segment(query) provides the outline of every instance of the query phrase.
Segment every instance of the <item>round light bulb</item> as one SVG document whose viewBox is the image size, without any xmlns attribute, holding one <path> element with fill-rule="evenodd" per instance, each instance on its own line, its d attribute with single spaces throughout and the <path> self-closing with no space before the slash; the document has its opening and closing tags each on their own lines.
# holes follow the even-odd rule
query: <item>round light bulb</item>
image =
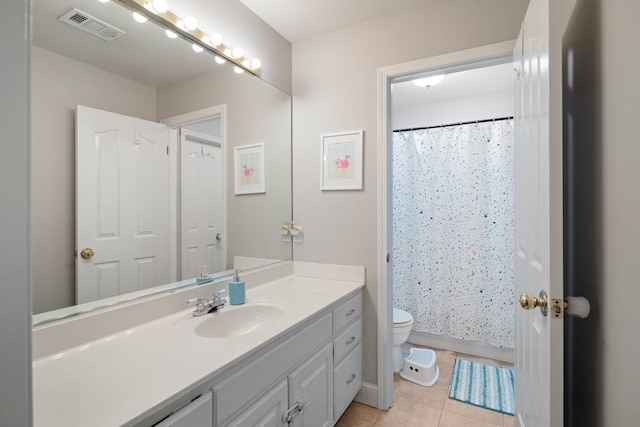
<svg viewBox="0 0 640 427">
<path fill-rule="evenodd" d="M 241 74 L 245 71 L 240 67 L 238 66 L 235 66 L 234 69 L 235 73 L 240 74 Z"/>
<path fill-rule="evenodd" d="M 172 31 L 167 29 L 165 32 L 166 36 L 170 38 L 170 39 L 174 39 L 178 37 L 176 33 L 172 32 Z"/>
<path fill-rule="evenodd" d="M 196 19 L 195 18 L 190 16 L 191 17 L 187 17 L 184 22 L 185 27 L 189 30 L 195 30 L 198 28 L 198 24 Z"/>
<path fill-rule="evenodd" d="M 133 12 L 133 16 L 135 21 L 141 23 L 145 23 L 147 20 L 147 18 L 137 12 Z"/>
<path fill-rule="evenodd" d="M 167 12 L 168 9 L 168 5 L 166 0 L 153 0 L 152 5 L 153 5 L 153 9 L 158 13 L 163 13 Z"/>
<path fill-rule="evenodd" d="M 226 60 L 219 56 L 215 56 L 215 62 L 219 64 L 223 64 L 227 61 Z"/>
<path fill-rule="evenodd" d="M 251 67 L 254 69 L 259 69 L 261 66 L 261 61 L 257 58 L 255 58 L 251 60 Z"/>
<path fill-rule="evenodd" d="M 241 58 L 243 56 L 243 52 L 242 48 L 238 47 L 234 47 L 232 51 L 232 56 L 237 59 Z"/>
<path fill-rule="evenodd" d="M 109 2 L 111 0 L 99 0 L 100 2 L 105 3 Z"/>
<path fill-rule="evenodd" d="M 445 78 L 445 75 L 437 75 L 431 77 L 416 79 L 412 81 L 414 84 L 420 87 L 429 88 L 438 84 Z"/>
<path fill-rule="evenodd" d="M 214 33 L 211 37 L 211 42 L 214 46 L 218 46 L 222 44 L 222 38 L 219 33 Z"/>
<path fill-rule="evenodd" d="M 195 52 L 199 53 L 203 51 L 204 49 L 200 46 L 196 44 L 192 44 L 192 48 Z"/>
</svg>

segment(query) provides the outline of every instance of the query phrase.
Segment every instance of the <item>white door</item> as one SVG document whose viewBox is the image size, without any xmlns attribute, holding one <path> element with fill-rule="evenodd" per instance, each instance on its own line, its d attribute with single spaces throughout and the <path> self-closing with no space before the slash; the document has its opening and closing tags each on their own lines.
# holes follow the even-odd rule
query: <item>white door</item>
<svg viewBox="0 0 640 427">
<path fill-rule="evenodd" d="M 515 253 L 516 295 L 528 294 L 537 298 L 542 290 L 551 298 L 563 299 L 562 264 L 562 161 L 561 88 L 558 84 L 561 73 L 560 40 L 554 29 L 560 14 L 555 0 L 531 0 L 514 53 L 514 63 L 516 71 L 516 120 L 515 165 L 516 222 Z M 563 322 L 545 314 L 540 308 L 528 310 L 516 307 L 516 402 L 517 418 L 520 426 L 563 426 Z"/>
<path fill-rule="evenodd" d="M 224 270 L 224 238 L 223 223 L 224 201 L 223 170 L 223 155 L 220 143 L 193 132 L 181 129 L 181 184 L 180 191 L 181 207 L 180 211 L 181 219 L 181 278 L 185 279 L 195 277 L 199 274 L 201 265 L 206 265 L 209 273 Z"/>
<path fill-rule="evenodd" d="M 76 115 L 76 247 L 78 254 L 76 262 L 76 303 L 82 303 L 169 283 L 169 195 L 168 128 L 164 125 L 78 105 Z"/>
</svg>

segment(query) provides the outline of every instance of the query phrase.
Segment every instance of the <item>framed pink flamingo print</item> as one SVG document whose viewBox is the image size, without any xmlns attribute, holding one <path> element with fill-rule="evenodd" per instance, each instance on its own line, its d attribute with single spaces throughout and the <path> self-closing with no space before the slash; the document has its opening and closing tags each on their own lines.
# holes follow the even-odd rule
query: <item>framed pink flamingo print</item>
<svg viewBox="0 0 640 427">
<path fill-rule="evenodd" d="M 247 194 L 266 193 L 265 158 L 264 143 L 257 143 L 248 145 L 234 147 L 234 189 L 236 195 L 243 194 Z"/>
<path fill-rule="evenodd" d="M 363 130 L 326 134 L 322 135 L 321 140 L 321 190 L 361 190 L 363 187 Z"/>
</svg>

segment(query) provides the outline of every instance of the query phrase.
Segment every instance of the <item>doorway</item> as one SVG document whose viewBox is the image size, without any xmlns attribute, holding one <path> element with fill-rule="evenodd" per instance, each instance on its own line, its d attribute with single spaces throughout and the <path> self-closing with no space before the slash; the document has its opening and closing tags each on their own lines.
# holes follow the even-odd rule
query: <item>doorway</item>
<svg viewBox="0 0 640 427">
<path fill-rule="evenodd" d="M 379 117 L 379 157 L 380 185 L 378 202 L 380 223 L 379 232 L 379 264 L 378 275 L 380 283 L 378 289 L 378 362 L 378 408 L 385 410 L 392 406 L 393 376 L 392 350 L 393 336 L 393 271 L 390 263 L 393 252 L 393 231 L 392 220 L 393 216 L 391 199 L 392 193 L 392 164 L 391 143 L 395 126 L 392 115 L 392 85 L 410 81 L 419 78 L 465 71 L 511 62 L 514 42 L 507 42 L 489 46 L 380 69 L 378 73 Z"/>
<path fill-rule="evenodd" d="M 170 129 L 170 210 L 172 218 L 171 243 L 171 274 L 175 282 L 198 276 L 203 268 L 210 274 L 225 270 L 227 261 L 226 227 L 226 172 L 224 168 L 226 154 L 226 105 L 220 105 L 172 117 L 162 120 Z"/>
</svg>

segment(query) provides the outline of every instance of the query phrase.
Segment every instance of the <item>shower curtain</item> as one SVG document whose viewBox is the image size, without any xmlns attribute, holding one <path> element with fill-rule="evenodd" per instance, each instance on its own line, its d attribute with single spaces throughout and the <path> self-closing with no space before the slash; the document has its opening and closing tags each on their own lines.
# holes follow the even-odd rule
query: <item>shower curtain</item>
<svg viewBox="0 0 640 427">
<path fill-rule="evenodd" d="M 514 216 L 513 119 L 428 129 L 395 132 L 393 139 L 393 256 L 394 306 L 410 312 L 415 319 L 414 330 L 466 340 L 478 340 L 500 347 L 514 347 Z"/>
</svg>

